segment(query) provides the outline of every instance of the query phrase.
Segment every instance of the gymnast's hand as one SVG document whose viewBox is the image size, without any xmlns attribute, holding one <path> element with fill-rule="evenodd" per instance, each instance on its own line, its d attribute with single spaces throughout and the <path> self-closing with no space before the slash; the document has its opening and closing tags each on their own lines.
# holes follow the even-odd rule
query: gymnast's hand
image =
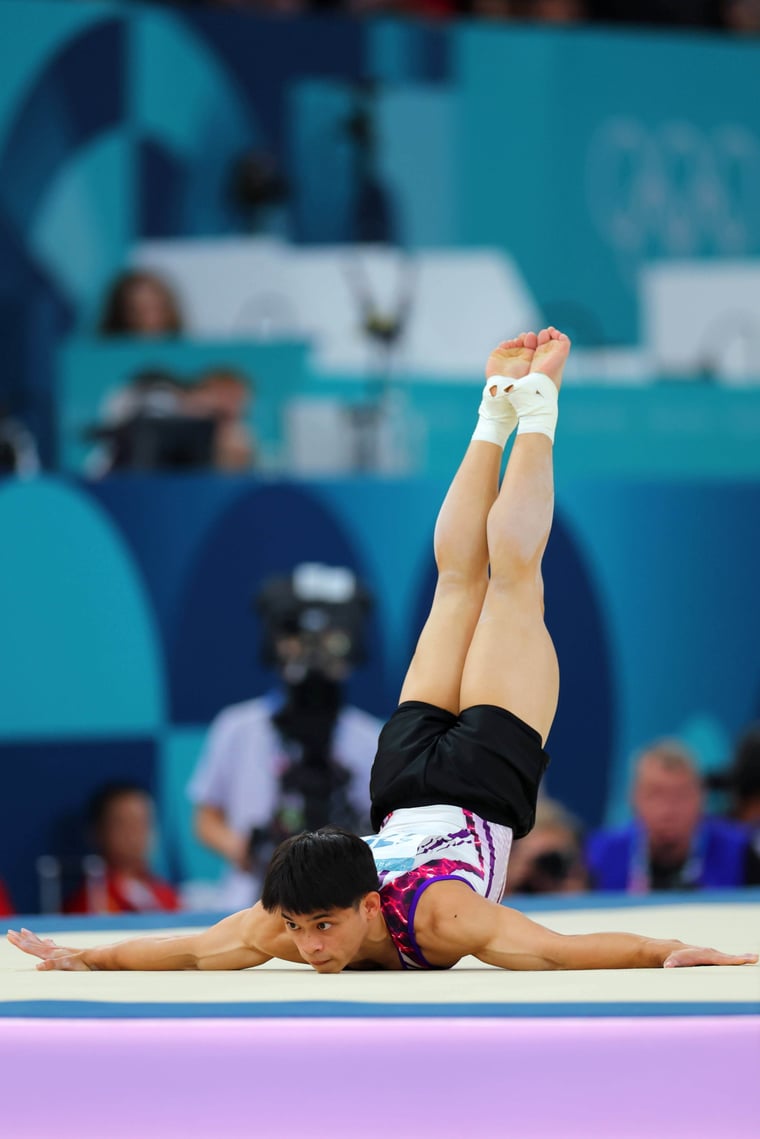
<svg viewBox="0 0 760 1139">
<path fill-rule="evenodd" d="M 9 930 L 7 936 L 9 942 L 22 951 L 40 958 L 40 963 L 35 967 L 39 970 L 50 970 L 89 971 L 90 967 L 83 959 L 83 950 L 58 946 L 51 938 L 41 939 L 35 934 L 29 930 L 23 928 L 20 932 Z"/>
<path fill-rule="evenodd" d="M 663 962 L 663 968 L 716 965 L 737 965 L 758 963 L 758 954 L 752 954 L 733 955 L 721 952 L 714 949 L 691 946 L 684 946 L 670 953 Z"/>
</svg>

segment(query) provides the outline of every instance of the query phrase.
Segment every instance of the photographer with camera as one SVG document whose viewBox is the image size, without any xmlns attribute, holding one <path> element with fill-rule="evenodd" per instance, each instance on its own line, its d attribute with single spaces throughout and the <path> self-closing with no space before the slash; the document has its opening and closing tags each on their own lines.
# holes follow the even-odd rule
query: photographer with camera
<svg viewBox="0 0 760 1139">
<path fill-rule="evenodd" d="M 27 477 L 39 474 L 40 464 L 36 444 L 33 437 L 21 421 L 12 416 L 9 409 L 0 398 L 0 476 L 9 475 Z"/>
<path fill-rule="evenodd" d="M 369 813 L 368 781 L 382 723 L 372 716 L 344 702 L 343 685 L 350 672 L 364 658 L 364 626 L 371 599 L 349 569 L 307 563 L 297 567 L 290 576 L 269 580 L 257 596 L 256 607 L 263 626 L 263 661 L 279 673 L 280 687 L 264 696 L 223 709 L 212 724 L 205 749 L 187 791 L 195 806 L 195 831 L 201 842 L 231 863 L 218 904 L 231 908 L 250 905 L 257 897 L 263 871 L 275 847 L 287 836 L 331 821 L 356 832 L 367 828 Z"/>
<path fill-rule="evenodd" d="M 506 894 L 545 894 L 550 893 L 575 894 L 584 892 L 589 888 L 588 877 L 583 857 L 581 824 L 561 803 L 547 797 L 540 797 L 537 805 L 535 826 L 530 833 L 513 844 L 507 876 Z"/>
</svg>

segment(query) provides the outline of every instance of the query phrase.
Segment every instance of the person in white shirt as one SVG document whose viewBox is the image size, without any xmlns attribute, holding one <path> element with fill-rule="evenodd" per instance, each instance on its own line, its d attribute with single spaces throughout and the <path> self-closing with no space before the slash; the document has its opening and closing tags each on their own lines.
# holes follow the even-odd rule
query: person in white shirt
<svg viewBox="0 0 760 1139">
<path fill-rule="evenodd" d="M 291 576 L 270 580 L 259 594 L 257 607 L 264 627 L 264 659 L 279 672 L 283 685 L 269 694 L 223 709 L 211 726 L 205 747 L 187 791 L 195 806 L 194 827 L 201 842 L 227 859 L 230 867 L 215 899 L 219 907 L 235 909 L 252 904 L 260 889 L 262 873 L 276 845 L 291 834 L 332 821 L 358 832 L 366 829 L 369 816 L 369 775 L 382 723 L 370 714 L 343 702 L 343 682 L 364 654 L 363 626 L 370 599 L 349 569 L 308 564 L 297 567 Z"/>
</svg>

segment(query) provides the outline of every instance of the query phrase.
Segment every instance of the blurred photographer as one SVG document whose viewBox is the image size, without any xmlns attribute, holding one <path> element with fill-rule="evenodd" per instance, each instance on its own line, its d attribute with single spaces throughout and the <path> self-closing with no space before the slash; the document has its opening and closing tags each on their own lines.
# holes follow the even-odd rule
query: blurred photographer
<svg viewBox="0 0 760 1139">
<path fill-rule="evenodd" d="M 187 792 L 195 805 L 195 832 L 202 843 L 228 860 L 231 866 L 218 904 L 232 908 L 250 905 L 258 895 L 260 875 L 276 845 L 291 834 L 331 822 L 357 832 L 368 829 L 369 777 L 381 724 L 376 718 L 344 702 L 343 685 L 350 672 L 364 658 L 364 624 L 371 601 L 350 570 L 306 563 L 295 568 L 291 576 L 270 580 L 259 593 L 256 606 L 263 625 L 263 660 L 279 674 L 280 686 L 268 695 L 224 709 L 212 724 L 204 751 Z"/>
<path fill-rule="evenodd" d="M 740 825 L 748 834 L 748 846 L 745 867 L 744 885 L 760 885 L 760 722 L 755 722 L 748 727 L 737 742 L 730 767 L 709 777 L 707 781 L 708 788 L 715 791 L 728 792 L 730 797 L 730 818 Z"/>
<path fill-rule="evenodd" d="M 580 823 L 558 802 L 548 798 L 539 798 L 534 828 L 528 835 L 514 843 L 510 856 L 507 878 L 506 893 L 538 894 L 555 893 L 570 894 L 581 893 L 588 889 L 588 878 L 583 859 Z"/>
<path fill-rule="evenodd" d="M 12 417 L 4 404 L 0 401 L 0 478 L 4 475 L 12 475 L 27 477 L 37 474 L 40 468 L 39 458 L 33 437 L 20 421 Z"/>
</svg>

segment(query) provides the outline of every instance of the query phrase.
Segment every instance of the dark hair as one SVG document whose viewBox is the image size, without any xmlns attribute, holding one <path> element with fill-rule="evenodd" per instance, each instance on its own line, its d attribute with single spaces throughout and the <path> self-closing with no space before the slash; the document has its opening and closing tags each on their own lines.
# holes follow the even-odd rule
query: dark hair
<svg viewBox="0 0 760 1139">
<path fill-rule="evenodd" d="M 281 909 L 290 914 L 307 914 L 347 908 L 357 905 L 361 898 L 379 888 L 376 866 L 369 846 L 359 837 L 338 827 L 326 826 L 314 832 L 302 832 L 287 839 L 278 846 L 273 855 L 264 881 L 261 900 L 265 909 L 270 912 Z"/>
<path fill-rule="evenodd" d="M 96 830 L 100 827 L 104 820 L 109 808 L 113 802 L 126 795 L 137 794 L 150 799 L 150 793 L 144 786 L 126 781 L 114 781 L 101 786 L 93 795 L 87 806 L 87 817 L 89 825 Z"/>
<path fill-rule="evenodd" d="M 110 336 L 140 332 L 132 328 L 127 318 L 127 299 L 130 291 L 136 286 L 147 284 L 152 285 L 162 295 L 167 313 L 167 324 L 164 331 L 166 335 L 176 335 L 182 332 L 183 324 L 179 303 L 169 285 L 159 275 L 143 270 L 131 270 L 121 274 L 112 284 L 105 301 L 98 328 L 101 335 Z"/>
</svg>

